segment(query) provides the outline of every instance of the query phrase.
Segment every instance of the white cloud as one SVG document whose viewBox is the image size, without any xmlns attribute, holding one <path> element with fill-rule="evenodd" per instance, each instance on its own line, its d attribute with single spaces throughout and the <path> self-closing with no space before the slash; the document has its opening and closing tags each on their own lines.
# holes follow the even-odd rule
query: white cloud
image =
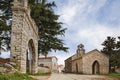
<svg viewBox="0 0 120 80">
<path fill-rule="evenodd" d="M 65 23 L 69 23 L 76 14 L 76 11 L 77 11 L 77 5 L 75 5 L 73 6 L 73 3 L 71 3 L 71 1 L 70 1 L 66 4 L 66 6 L 63 6 L 57 13 L 61 15 L 61 18 L 60 19 L 63 20 Z M 72 1 L 72 2 L 74 2 Z"/>
<path fill-rule="evenodd" d="M 120 31 L 120 28 L 113 28 L 115 27 L 111 28 L 107 26 L 101 25 L 97 24 L 99 25 L 92 25 L 93 28 L 90 28 L 79 31 L 77 35 L 81 37 L 81 39 L 85 39 L 83 40 L 87 41 L 87 42 L 90 46 L 91 44 L 93 48 L 97 48 L 100 49 L 103 47 L 101 45 L 104 40 L 105 40 L 107 36 L 111 36 L 116 37 L 120 34 L 119 29 Z"/>
<path fill-rule="evenodd" d="M 10 58 L 10 52 L 9 51 L 7 52 L 2 52 L 0 55 L 0 57 L 5 58 Z"/>
<path fill-rule="evenodd" d="M 61 15 L 60 20 L 63 21 L 68 24 L 69 22 L 69 26 L 70 25 L 74 23 L 79 21 L 75 21 L 81 19 L 82 20 L 86 20 L 86 18 L 88 18 L 90 16 L 95 16 L 99 10 L 99 9 L 105 5 L 106 0 L 99 0 L 95 1 L 91 0 L 68 0 L 68 3 L 65 3 L 66 5 L 60 8 L 57 12 L 57 13 Z"/>
<path fill-rule="evenodd" d="M 119 3 L 117 1 L 114 1 L 115 4 L 117 2 L 117 5 L 113 4 L 109 6 L 107 6 L 108 2 L 109 4 L 111 3 L 107 0 L 68 0 L 68 3 L 63 3 L 67 5 L 63 5 L 65 6 L 59 8 L 57 12 L 57 13 L 61 15 L 60 20 L 61 21 L 67 24 L 69 26 L 63 25 L 69 29 L 66 32 L 65 38 L 65 42 L 70 49 L 69 53 L 70 53 L 69 55 L 63 54 L 67 56 L 64 57 L 60 55 L 62 54 L 58 54 L 56 55 L 60 57 L 59 58 L 64 60 L 65 59 L 69 56 L 73 55 L 75 53 L 77 45 L 81 43 L 83 43 L 85 46 L 86 51 L 89 51 L 96 48 L 99 49 L 103 48 L 102 47 L 101 45 L 103 41 L 108 37 L 106 36 L 112 36 L 114 37 L 119 36 L 120 32 L 120 25 L 115 24 L 114 27 L 111 24 L 111 22 L 108 22 L 104 20 L 110 19 L 112 19 L 109 21 L 116 21 L 120 20 L 116 17 L 120 16 L 120 11 L 118 10 L 119 6 Z M 100 20 L 100 19 L 105 21 L 103 22 L 105 23 L 101 23 Z M 101 12 L 101 10 L 106 12 L 107 14 Z M 103 15 L 105 14 L 106 16 Z"/>
</svg>

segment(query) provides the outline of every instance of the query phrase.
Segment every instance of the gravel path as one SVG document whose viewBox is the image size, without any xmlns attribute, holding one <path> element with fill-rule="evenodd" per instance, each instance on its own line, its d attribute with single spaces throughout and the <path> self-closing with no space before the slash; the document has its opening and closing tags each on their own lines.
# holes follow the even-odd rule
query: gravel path
<svg viewBox="0 0 120 80">
<path fill-rule="evenodd" d="M 87 75 L 73 74 L 52 74 L 49 76 L 32 76 L 32 77 L 37 79 L 38 80 L 118 80 L 120 79 L 111 78 L 106 76 L 96 75 Z"/>
<path fill-rule="evenodd" d="M 109 77 L 97 75 L 86 75 L 72 74 L 53 74 L 50 76 L 51 77 L 47 79 L 50 80 L 119 80 L 117 79 L 113 78 L 115 79 Z"/>
</svg>

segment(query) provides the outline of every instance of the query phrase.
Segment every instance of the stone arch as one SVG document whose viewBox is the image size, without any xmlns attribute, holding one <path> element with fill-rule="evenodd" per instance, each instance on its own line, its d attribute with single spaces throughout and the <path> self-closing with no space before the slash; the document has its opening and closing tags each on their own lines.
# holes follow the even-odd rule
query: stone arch
<svg viewBox="0 0 120 80">
<path fill-rule="evenodd" d="M 100 72 L 100 66 L 98 61 L 97 60 L 93 62 L 92 67 L 92 74 L 99 74 Z"/>
<path fill-rule="evenodd" d="M 37 65 L 38 58 L 38 54 L 37 56 L 38 52 L 38 29 L 35 23 L 32 19 L 30 15 L 30 10 L 28 5 L 27 7 L 27 4 L 28 0 L 21 0 L 21 2 L 17 1 L 19 0 L 14 0 L 14 5 L 12 9 L 13 9 L 13 16 L 12 25 L 11 40 L 11 50 L 10 59 L 11 61 L 16 63 L 16 65 L 17 69 L 23 73 L 26 73 L 27 69 L 27 58 L 28 54 L 27 56 L 28 47 L 33 47 L 30 50 L 32 57 L 31 62 L 29 62 L 33 65 L 28 66 L 32 68 L 29 68 L 29 73 L 32 74 L 36 73 L 39 71 L 37 70 L 38 64 Z M 20 5 L 23 5 L 24 2 L 24 6 L 21 7 Z"/>
<path fill-rule="evenodd" d="M 35 63 L 35 55 L 36 57 L 35 51 L 35 47 L 33 39 L 30 39 L 28 42 L 28 48 L 26 52 L 26 72 L 30 74 L 34 74 L 34 70 L 35 66 L 34 67 Z"/>
</svg>

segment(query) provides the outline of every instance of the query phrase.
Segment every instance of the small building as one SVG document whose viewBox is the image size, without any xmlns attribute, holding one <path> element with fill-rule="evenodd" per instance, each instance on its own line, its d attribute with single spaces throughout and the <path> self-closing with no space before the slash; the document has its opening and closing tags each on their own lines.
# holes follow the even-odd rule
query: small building
<svg viewBox="0 0 120 80">
<path fill-rule="evenodd" d="M 49 56 L 47 57 L 39 57 L 38 60 L 38 66 L 43 67 L 49 68 L 51 72 L 57 72 L 58 71 L 57 66 L 58 65 L 57 62 L 58 61 L 57 57 L 53 56 Z"/>
<path fill-rule="evenodd" d="M 64 72 L 64 65 L 60 64 L 59 66 L 58 64 L 58 73 L 60 73 Z"/>
<path fill-rule="evenodd" d="M 75 55 L 72 56 L 65 60 L 65 72 L 70 73 L 74 73 L 89 74 L 108 74 L 109 72 L 109 57 L 102 53 L 96 49 L 91 51 L 87 53 L 85 53 L 84 47 L 85 46 L 81 44 L 77 46 L 79 47 L 78 48 Z"/>
</svg>

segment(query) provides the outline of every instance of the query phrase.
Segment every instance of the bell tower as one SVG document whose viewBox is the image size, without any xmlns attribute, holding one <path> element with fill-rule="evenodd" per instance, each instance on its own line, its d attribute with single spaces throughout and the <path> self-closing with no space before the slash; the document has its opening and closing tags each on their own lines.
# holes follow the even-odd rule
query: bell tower
<svg viewBox="0 0 120 80">
<path fill-rule="evenodd" d="M 85 54 L 84 45 L 83 44 L 79 44 L 78 47 L 77 52 L 76 50 L 77 54 L 77 57 L 83 56 Z"/>
</svg>

